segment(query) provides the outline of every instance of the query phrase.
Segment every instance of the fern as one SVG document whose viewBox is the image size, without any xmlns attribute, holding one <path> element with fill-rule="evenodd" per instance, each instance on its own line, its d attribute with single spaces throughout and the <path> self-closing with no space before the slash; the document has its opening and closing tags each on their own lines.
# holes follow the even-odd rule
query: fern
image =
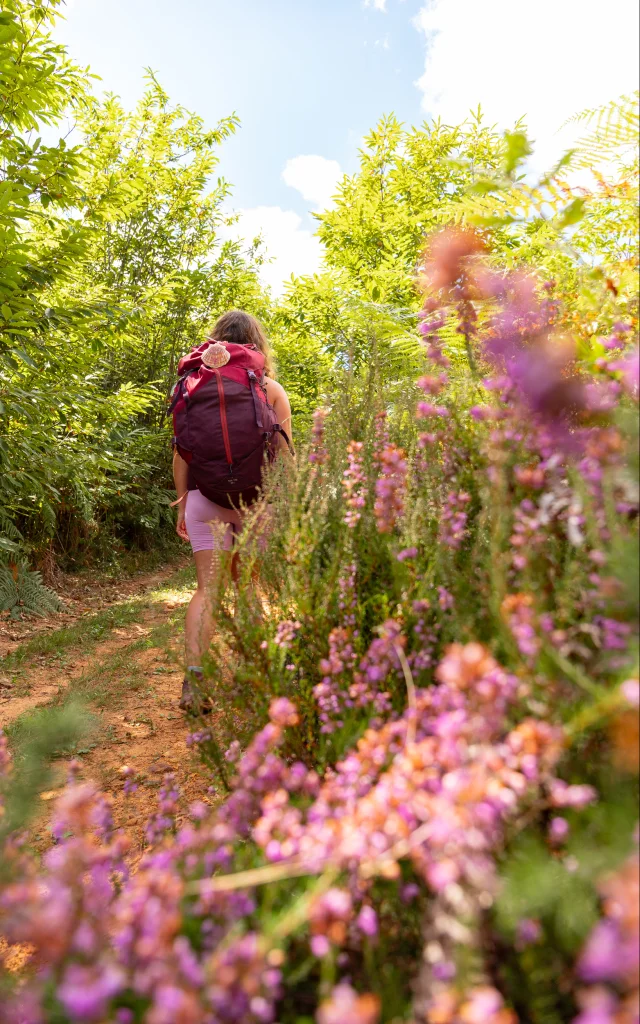
<svg viewBox="0 0 640 1024">
<path fill-rule="evenodd" d="M 24 615 L 33 615 L 40 616 L 61 610 L 62 603 L 54 591 L 45 585 L 39 572 L 30 570 L 26 566 L 22 565 L 12 567 L 0 565 L 0 611 L 8 611 L 11 618 L 18 618 Z"/>
<path fill-rule="evenodd" d="M 614 158 L 623 159 L 627 156 L 636 161 L 639 135 L 638 108 L 640 93 L 623 96 L 602 107 L 585 110 L 571 118 L 568 123 L 585 123 L 592 127 L 591 131 L 580 139 L 577 145 L 578 157 L 575 165 L 579 167 L 589 167 L 609 161 Z"/>
<path fill-rule="evenodd" d="M 0 558 L 5 553 L 15 554 L 19 549 L 20 542 L 23 540 L 22 535 L 6 512 L 0 509 Z"/>
</svg>

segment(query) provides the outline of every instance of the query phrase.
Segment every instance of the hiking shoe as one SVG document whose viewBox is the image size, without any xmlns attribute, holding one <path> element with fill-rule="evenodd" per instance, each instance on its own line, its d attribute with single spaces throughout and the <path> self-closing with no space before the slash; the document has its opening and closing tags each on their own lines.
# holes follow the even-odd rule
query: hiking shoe
<svg viewBox="0 0 640 1024">
<path fill-rule="evenodd" d="M 196 716 L 211 713 L 212 709 L 211 701 L 209 699 L 200 697 L 195 691 L 189 679 L 186 676 L 183 681 L 181 696 L 179 703 L 179 708 L 188 714 Z"/>
</svg>

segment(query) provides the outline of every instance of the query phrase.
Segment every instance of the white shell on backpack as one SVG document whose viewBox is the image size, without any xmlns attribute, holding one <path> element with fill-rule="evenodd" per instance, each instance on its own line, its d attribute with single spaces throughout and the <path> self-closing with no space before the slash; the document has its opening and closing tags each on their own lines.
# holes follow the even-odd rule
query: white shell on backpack
<svg viewBox="0 0 640 1024">
<path fill-rule="evenodd" d="M 216 341 L 209 345 L 202 355 L 202 363 L 207 367 L 213 369 L 220 368 L 230 361 L 230 354 L 224 344 Z"/>
</svg>

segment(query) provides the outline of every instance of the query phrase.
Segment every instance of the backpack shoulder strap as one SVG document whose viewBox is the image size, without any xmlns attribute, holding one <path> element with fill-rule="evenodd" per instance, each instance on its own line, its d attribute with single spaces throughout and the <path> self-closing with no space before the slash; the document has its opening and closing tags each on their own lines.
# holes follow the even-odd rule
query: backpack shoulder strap
<svg viewBox="0 0 640 1024">
<path fill-rule="evenodd" d="M 247 373 L 252 394 L 256 419 L 256 425 L 265 435 L 269 433 L 264 420 L 264 402 L 260 400 L 257 391 L 257 387 L 261 382 L 254 371 L 249 369 Z"/>
<path fill-rule="evenodd" d="M 198 372 L 198 368 L 192 368 L 180 377 L 176 383 L 172 392 L 170 403 L 166 412 L 167 416 L 171 414 L 178 403 L 184 392 L 184 384 L 187 378 L 194 372 Z"/>
</svg>

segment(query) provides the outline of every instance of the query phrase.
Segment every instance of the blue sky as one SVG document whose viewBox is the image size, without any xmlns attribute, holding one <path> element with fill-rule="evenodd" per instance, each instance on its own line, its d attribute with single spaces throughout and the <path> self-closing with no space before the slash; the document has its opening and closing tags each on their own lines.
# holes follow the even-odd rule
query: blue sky
<svg viewBox="0 0 640 1024">
<path fill-rule="evenodd" d="M 562 122 L 578 109 L 608 100 L 637 86 L 637 11 L 635 0 L 607 0 L 512 0 L 181 0 L 71 0 L 56 33 L 75 59 L 102 77 L 97 87 L 118 93 L 129 106 L 141 95 L 143 67 L 153 67 L 172 98 L 212 123 L 235 110 L 243 126 L 222 150 L 220 170 L 234 185 L 233 207 L 241 216 L 235 232 L 250 238 L 260 230 L 275 261 L 265 272 L 265 280 L 277 291 L 284 276 L 316 269 L 322 256 L 310 211 L 326 206 L 339 173 L 355 171 L 361 138 L 385 112 L 394 111 L 401 119 L 414 124 L 438 114 L 452 121 L 462 120 L 469 108 L 482 101 L 490 119 L 507 128 L 521 114 L 528 114 L 542 164 L 547 163 L 571 141 L 571 131 L 555 135 Z"/>
</svg>

